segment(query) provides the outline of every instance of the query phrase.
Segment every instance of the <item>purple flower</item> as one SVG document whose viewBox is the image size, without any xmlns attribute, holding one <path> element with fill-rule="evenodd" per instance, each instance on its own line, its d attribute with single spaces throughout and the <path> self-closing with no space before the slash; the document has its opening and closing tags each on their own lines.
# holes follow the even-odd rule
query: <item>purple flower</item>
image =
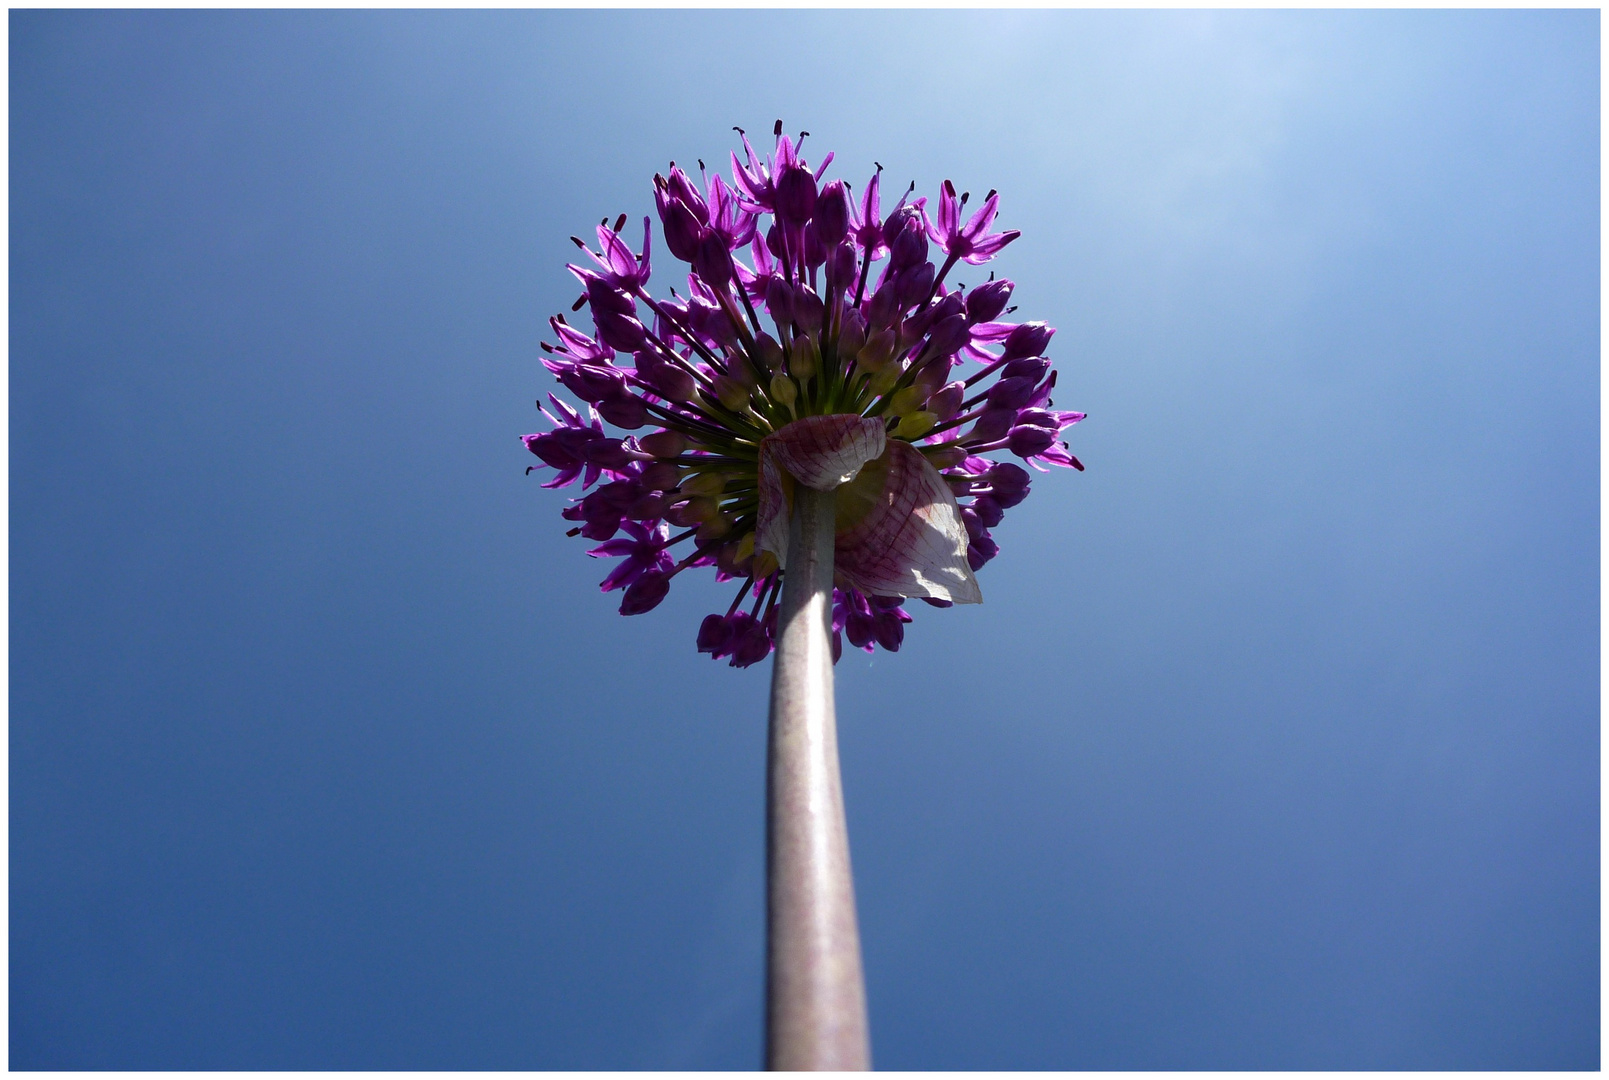
<svg viewBox="0 0 1609 1080">
<path fill-rule="evenodd" d="M 987 232 L 998 211 L 998 194 L 994 191 L 989 192 L 983 205 L 964 226 L 960 225 L 960 212 L 966 197 L 958 201 L 952 183 L 947 179 L 942 186 L 937 214 L 927 227 L 930 237 L 944 249 L 951 259 L 960 259 L 970 264 L 980 264 L 988 261 L 1021 234 L 1017 229 L 995 234 Z"/>
<path fill-rule="evenodd" d="M 610 540 L 587 552 L 594 557 L 625 557 L 601 583 L 601 591 L 606 592 L 631 585 L 646 573 L 653 570 L 668 571 L 673 568 L 674 562 L 665 550 L 669 539 L 668 529 L 662 521 L 650 525 L 627 520 L 622 527 L 630 536 Z"/>
<path fill-rule="evenodd" d="M 653 179 L 653 199 L 667 251 L 689 267 L 685 287 L 657 300 L 649 293 L 652 222 L 646 216 L 640 252 L 621 237 L 627 216 L 597 226 L 597 251 L 576 239 L 594 266 L 568 266 L 586 290 L 574 310 L 590 309 L 591 333 L 554 316 L 541 363 L 582 405 L 579 409 L 549 394 L 551 429 L 522 437 L 538 468 L 554 470 L 544 487 L 579 485 L 581 494 L 560 512 L 594 557 L 617 559 L 600 589 L 621 592 L 621 614 L 641 614 L 659 605 L 683 570 L 711 566 L 716 580 L 741 583 L 726 613 L 704 617 L 696 635 L 697 650 L 739 668 L 764 660 L 773 649 L 787 550 L 787 494 L 797 483 L 838 492 L 832 646 L 897 651 L 903 644 L 909 598 L 942 608 L 982 600 L 975 574 L 1000 552 L 993 532 L 1030 491 L 1031 473 L 1000 454 L 1042 471 L 1052 465 L 1082 470 L 1063 437 L 1084 415 L 1053 407 L 1057 376 L 1045 354 L 1055 331 L 1043 322 L 1006 323 L 1014 283 L 994 277 L 968 291 L 945 280 L 954 265 L 987 262 L 1020 234 L 990 231 L 999 208 L 996 192 L 963 224 L 965 196 L 946 180 L 933 206 L 911 186 L 883 216 L 880 165 L 858 198 L 843 181 L 824 177 L 832 155 L 813 163 L 777 123 L 774 152 L 762 159 L 741 130 L 729 182 L 700 168 L 698 180 L 674 164 Z"/>
</svg>

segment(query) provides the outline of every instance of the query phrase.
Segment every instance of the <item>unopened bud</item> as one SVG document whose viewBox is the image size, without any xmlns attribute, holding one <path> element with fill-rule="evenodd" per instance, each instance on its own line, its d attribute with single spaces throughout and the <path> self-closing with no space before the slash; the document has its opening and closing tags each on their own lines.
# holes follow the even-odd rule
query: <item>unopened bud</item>
<svg viewBox="0 0 1609 1080">
<path fill-rule="evenodd" d="M 913 440 L 924 435 L 937 424 L 938 418 L 934 413 L 926 411 L 917 411 L 906 415 L 896 427 L 892 433 L 895 437 L 909 440 Z"/>
<path fill-rule="evenodd" d="M 897 337 L 893 331 L 885 329 L 879 331 L 871 336 L 857 354 L 859 366 L 869 371 L 879 371 L 887 364 L 894 354 L 897 343 Z"/>
<path fill-rule="evenodd" d="M 661 430 L 642 437 L 639 441 L 645 451 L 661 458 L 677 457 L 687 449 L 688 443 L 686 437 L 677 432 L 669 430 Z"/>
<path fill-rule="evenodd" d="M 719 515 L 700 525 L 695 536 L 699 542 L 707 542 L 725 535 L 732 529 L 733 519 L 727 515 Z"/>
<path fill-rule="evenodd" d="M 755 357 L 766 372 L 775 372 L 781 370 L 784 358 L 784 353 L 779 343 L 767 333 L 761 332 L 755 336 Z"/>
<path fill-rule="evenodd" d="M 714 378 L 714 393 L 724 407 L 730 410 L 735 411 L 742 409 L 747 403 L 749 396 L 749 391 L 742 384 L 727 376 L 718 374 Z"/>
<path fill-rule="evenodd" d="M 797 389 L 795 383 L 787 376 L 779 372 L 771 378 L 769 389 L 769 394 L 772 400 L 786 408 L 791 408 L 797 399 Z"/>
<path fill-rule="evenodd" d="M 925 402 L 928 394 L 925 388 L 913 385 L 905 388 L 894 394 L 885 410 L 885 415 L 902 416 L 916 412 Z"/>
<path fill-rule="evenodd" d="M 707 496 L 699 496 L 688 501 L 682 511 L 682 516 L 690 521 L 702 524 L 712 521 L 719 517 L 720 512 L 718 504 L 715 499 Z"/>
<path fill-rule="evenodd" d="M 903 372 L 899 364 L 888 364 L 876 373 L 868 383 L 868 388 L 874 396 L 880 396 L 889 392 L 898 381 Z"/>
<path fill-rule="evenodd" d="M 712 471 L 698 472 L 682 482 L 679 489 L 682 493 L 695 496 L 713 497 L 723 493 L 726 485 L 725 479 L 720 473 Z"/>
<path fill-rule="evenodd" d="M 789 370 L 797 379 L 807 379 L 815 375 L 819 367 L 819 351 L 814 340 L 807 335 L 802 335 L 794 340 L 788 363 Z"/>
<path fill-rule="evenodd" d="M 968 455 L 964 448 L 957 446 L 952 446 L 937 450 L 923 450 L 929 461 L 936 469 L 943 469 L 956 467 L 962 464 Z"/>
</svg>

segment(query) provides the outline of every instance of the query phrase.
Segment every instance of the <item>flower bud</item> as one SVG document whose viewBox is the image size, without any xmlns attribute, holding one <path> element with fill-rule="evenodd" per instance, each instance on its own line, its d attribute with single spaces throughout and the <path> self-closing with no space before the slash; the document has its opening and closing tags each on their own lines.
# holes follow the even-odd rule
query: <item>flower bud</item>
<svg viewBox="0 0 1609 1080">
<path fill-rule="evenodd" d="M 927 434 L 938 422 L 938 418 L 933 412 L 924 410 L 912 412 L 904 416 L 892 433 L 895 437 L 908 440 L 914 440 Z"/>
<path fill-rule="evenodd" d="M 734 350 L 724 354 L 724 367 L 732 379 L 744 387 L 751 395 L 759 385 L 754 371 L 744 355 Z"/>
<path fill-rule="evenodd" d="M 839 244 L 833 251 L 830 268 L 833 287 L 839 294 L 845 292 L 855 283 L 856 267 L 856 254 L 852 244 L 845 242 Z"/>
<path fill-rule="evenodd" d="M 813 268 L 821 266 L 827 259 L 829 248 L 821 242 L 813 221 L 806 225 L 803 231 L 803 240 L 802 244 L 804 261 L 807 266 Z"/>
<path fill-rule="evenodd" d="M 780 275 L 772 275 L 766 283 L 764 304 L 767 312 L 775 321 L 779 328 L 786 326 L 794 320 L 793 289 Z"/>
<path fill-rule="evenodd" d="M 620 611 L 621 615 L 632 615 L 644 613 L 656 607 L 667 595 L 669 587 L 669 577 L 664 571 L 650 570 L 643 574 L 627 588 L 621 602 Z"/>
<path fill-rule="evenodd" d="M 728 534 L 735 522 L 729 515 L 721 514 L 701 524 L 697 529 L 696 538 L 701 544 Z"/>
<path fill-rule="evenodd" d="M 802 225 L 812 217 L 819 196 L 816 182 L 810 171 L 796 164 L 784 170 L 776 184 L 775 193 L 775 215 L 781 221 L 796 225 Z"/>
<path fill-rule="evenodd" d="M 714 498 L 706 496 L 697 496 L 688 500 L 681 514 L 688 520 L 688 524 L 703 524 L 716 519 L 720 514 L 719 506 Z"/>
<path fill-rule="evenodd" d="M 902 269 L 917 265 L 927 261 L 928 249 L 927 235 L 913 209 L 906 221 L 905 226 L 890 244 L 890 264 L 896 268 Z"/>
<path fill-rule="evenodd" d="M 898 381 L 903 372 L 902 365 L 895 363 L 889 363 L 874 374 L 867 384 L 870 392 L 875 396 L 880 396 L 889 392 Z"/>
<path fill-rule="evenodd" d="M 942 356 L 955 353 L 970 341 L 970 329 L 964 315 L 956 314 L 939 320 L 933 327 L 930 333 L 927 351 L 930 355 Z"/>
<path fill-rule="evenodd" d="M 649 385 L 659 396 L 671 401 L 686 402 L 692 399 L 695 388 L 693 376 L 680 366 L 665 359 L 657 353 L 649 350 L 643 350 L 636 354 L 638 378 Z"/>
<path fill-rule="evenodd" d="M 715 659 L 727 654 L 727 647 L 731 639 L 731 627 L 725 617 L 717 614 L 710 614 L 702 621 L 697 637 L 697 650 L 702 653 L 709 653 Z"/>
<path fill-rule="evenodd" d="M 966 315 L 969 322 L 976 323 L 993 321 L 1001 314 L 1008 303 L 1015 284 L 1007 279 L 998 279 L 976 287 L 967 296 L 965 302 Z"/>
<path fill-rule="evenodd" d="M 990 537 L 979 537 L 969 545 L 967 551 L 969 566 L 974 572 L 978 571 L 998 554 L 999 550 L 998 546 Z"/>
<path fill-rule="evenodd" d="M 842 180 L 833 180 L 821 189 L 814 210 L 814 222 L 819 240 L 826 247 L 833 248 L 845 239 L 848 231 L 849 207 L 847 192 Z"/>
<path fill-rule="evenodd" d="M 713 231 L 708 231 L 700 242 L 694 263 L 698 275 L 712 288 L 718 291 L 722 289 L 731 281 L 733 274 L 733 264 L 725 239 Z"/>
<path fill-rule="evenodd" d="M 987 398 L 990 407 L 1016 410 L 1022 408 L 1033 395 L 1038 384 L 1036 379 L 1026 376 L 1019 376 L 1000 380 L 988 391 Z"/>
<path fill-rule="evenodd" d="M 640 438 L 639 443 L 645 451 L 659 458 L 673 458 L 682 454 L 688 448 L 688 440 L 681 433 L 667 429 L 662 429 Z"/>
<path fill-rule="evenodd" d="M 990 406 L 985 408 L 966 437 L 971 442 L 994 442 L 1007 435 L 1016 418 L 1016 410 L 1011 408 L 999 408 Z"/>
<path fill-rule="evenodd" d="M 725 476 L 715 471 L 699 471 L 682 482 L 679 489 L 682 493 L 694 496 L 714 497 L 724 492 L 726 484 Z"/>
<path fill-rule="evenodd" d="M 1036 385 L 1050 367 L 1050 360 L 1036 355 L 1012 360 L 1005 365 L 1000 374 L 1002 379 L 1027 376 L 1032 378 Z"/>
<path fill-rule="evenodd" d="M 929 461 L 935 468 L 940 470 L 960 466 L 967 456 L 966 450 L 961 447 L 947 447 L 940 450 L 924 450 Z"/>
<path fill-rule="evenodd" d="M 855 356 L 865 344 L 865 322 L 858 309 L 848 309 L 843 315 L 837 348 L 841 356 Z"/>
<path fill-rule="evenodd" d="M 623 314 L 594 305 L 593 318 L 600 339 L 606 344 L 620 351 L 635 352 L 646 343 L 646 332 L 641 323 L 631 315 Z"/>
<path fill-rule="evenodd" d="M 1031 479 L 1030 474 L 1019 466 L 1008 462 L 1001 462 L 993 465 L 988 471 L 986 477 L 992 489 L 992 496 L 1002 507 L 1009 508 L 1019 504 L 1029 494 Z"/>
<path fill-rule="evenodd" d="M 987 528 L 997 527 L 1003 519 L 1003 509 L 999 503 L 994 497 L 987 495 L 980 495 L 975 498 L 972 508 L 983 525 Z"/>
<path fill-rule="evenodd" d="M 686 204 L 700 225 L 706 225 L 710 222 L 708 208 L 701 193 L 684 170 L 678 167 L 673 167 L 665 185 L 668 192 L 673 198 Z"/>
<path fill-rule="evenodd" d="M 1005 339 L 1002 358 L 1009 359 L 1042 355 L 1055 331 L 1045 323 L 1036 321 L 1020 324 L 1011 330 Z"/>
<path fill-rule="evenodd" d="M 647 412 L 645 404 L 639 397 L 622 389 L 618 394 L 600 400 L 595 407 L 602 419 L 614 426 L 626 430 L 633 430 L 644 426 L 647 421 Z"/>
<path fill-rule="evenodd" d="M 893 357 L 897 344 L 897 338 L 892 330 L 884 329 L 874 334 L 857 353 L 858 365 L 869 371 L 878 371 L 884 368 Z"/>
<path fill-rule="evenodd" d="M 595 403 L 614 394 L 625 391 L 625 375 L 620 369 L 590 364 L 575 364 L 562 371 L 559 377 L 564 386 L 584 402 Z"/>
<path fill-rule="evenodd" d="M 724 407 L 732 411 L 739 411 L 748 403 L 749 391 L 740 383 L 726 375 L 718 374 L 713 377 L 713 391 L 715 396 Z"/>
<path fill-rule="evenodd" d="M 694 263 L 702 239 L 704 230 L 693 211 L 680 200 L 672 200 L 663 207 L 660 214 L 666 246 L 674 257 L 684 262 Z"/>
<path fill-rule="evenodd" d="M 935 414 L 940 421 L 946 421 L 956 416 L 964 399 L 966 387 L 962 382 L 957 381 L 948 384 L 928 399 L 927 408 Z"/>
<path fill-rule="evenodd" d="M 884 415 L 904 416 L 917 410 L 926 402 L 927 394 L 923 388 L 913 385 L 905 388 L 894 394 L 884 411 Z"/>
<path fill-rule="evenodd" d="M 866 319 L 869 327 L 890 327 L 899 315 L 900 309 L 896 279 L 890 276 L 877 287 L 866 309 Z"/>
<path fill-rule="evenodd" d="M 911 307 L 926 301 L 932 292 L 936 271 L 931 263 L 923 261 L 918 265 L 912 265 L 897 276 L 896 297 L 901 308 Z"/>
<path fill-rule="evenodd" d="M 813 338 L 807 335 L 801 335 L 794 339 L 789 356 L 788 369 L 790 374 L 802 381 L 815 375 L 819 368 L 819 349 Z"/>
<path fill-rule="evenodd" d="M 681 471 L 676 464 L 669 461 L 657 461 L 645 467 L 641 475 L 642 484 L 650 490 L 667 491 L 677 489 L 681 476 Z"/>
<path fill-rule="evenodd" d="M 600 310 L 628 316 L 635 314 L 635 302 L 629 295 L 596 276 L 589 275 L 586 280 L 588 302 L 596 315 Z"/>
<path fill-rule="evenodd" d="M 920 228 L 920 218 L 918 210 L 909 204 L 895 208 L 884 221 L 882 231 L 883 243 L 891 248 L 898 237 L 905 229 L 909 223 L 914 223 Z"/>
<path fill-rule="evenodd" d="M 755 357 L 766 372 L 775 372 L 781 370 L 785 355 L 779 343 L 768 334 L 763 331 L 755 336 Z"/>
<path fill-rule="evenodd" d="M 787 376 L 779 372 L 771 377 L 769 388 L 769 395 L 773 401 L 786 408 L 791 408 L 797 399 L 797 388 L 794 382 Z"/>
<path fill-rule="evenodd" d="M 544 433 L 524 436 L 523 440 L 528 450 L 539 458 L 546 464 L 556 469 L 562 470 L 578 466 L 581 462 L 578 458 L 565 450 L 553 431 Z"/>
<path fill-rule="evenodd" d="M 1009 430 L 1009 449 L 1019 457 L 1030 458 L 1041 453 L 1055 443 L 1057 433 L 1051 429 L 1030 425 L 1019 425 Z"/>
<path fill-rule="evenodd" d="M 820 331 L 825 317 L 825 307 L 823 301 L 808 285 L 802 283 L 793 290 L 792 300 L 793 316 L 795 321 L 804 332 L 814 335 Z"/>
</svg>

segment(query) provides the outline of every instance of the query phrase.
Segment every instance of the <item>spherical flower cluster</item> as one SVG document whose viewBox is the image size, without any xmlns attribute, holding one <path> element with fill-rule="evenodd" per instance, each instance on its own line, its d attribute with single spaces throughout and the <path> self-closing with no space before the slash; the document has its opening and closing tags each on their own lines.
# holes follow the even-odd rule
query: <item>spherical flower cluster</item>
<svg viewBox="0 0 1609 1080">
<path fill-rule="evenodd" d="M 957 263 L 984 264 L 1020 234 L 991 231 L 999 201 L 992 190 L 963 225 L 967 196 L 945 181 L 932 214 L 912 184 L 886 216 L 881 212 L 880 166 L 858 198 L 843 180 L 822 181 L 833 154 L 812 170 L 777 122 L 775 153 L 761 161 L 739 129 L 747 162 L 732 154 L 732 183 L 701 168 L 699 183 L 674 164 L 653 182 L 664 247 L 690 267 L 685 294 L 649 295 L 651 222 L 644 217 L 642 250 L 634 253 L 621 234 L 627 217 L 599 224 L 592 267 L 568 265 L 585 290 L 572 309 L 591 308 L 591 335 L 556 316 L 542 362 L 586 412 L 549 394 L 551 430 L 523 437 L 526 447 L 556 473 L 543 487 L 579 486 L 584 494 L 561 512 L 576 534 L 598 543 L 587 554 L 620 560 L 602 582 L 603 591 L 622 590 L 621 614 L 645 613 L 663 601 L 674 577 L 690 567 L 712 566 L 717 580 L 742 583 L 727 613 L 706 616 L 697 633 L 697 650 L 745 668 L 771 653 L 786 554 L 786 516 L 795 483 L 838 492 L 832 647 L 898 650 L 910 617 L 902 603 L 916 597 L 938 607 L 981 600 L 973 574 L 999 553 L 991 532 L 1030 491 L 1030 473 L 998 454 L 1013 455 L 1042 472 L 1045 464 L 1083 469 L 1060 435 L 1084 415 L 1052 408 L 1057 375 L 1044 355 L 1054 330 L 1043 322 L 1004 322 L 1014 283 L 993 278 L 968 290 L 946 282 Z"/>
</svg>

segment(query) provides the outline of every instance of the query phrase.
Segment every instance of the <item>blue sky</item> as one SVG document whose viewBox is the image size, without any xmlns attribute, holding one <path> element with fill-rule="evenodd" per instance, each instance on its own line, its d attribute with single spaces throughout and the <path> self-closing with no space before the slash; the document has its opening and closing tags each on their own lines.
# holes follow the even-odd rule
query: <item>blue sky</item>
<svg viewBox="0 0 1609 1080">
<path fill-rule="evenodd" d="M 882 161 L 893 183 L 1000 190 L 1019 314 L 1057 325 L 1058 406 L 1088 411 L 1072 442 L 1089 471 L 1047 475 L 999 530 L 981 608 L 917 611 L 899 655 L 849 653 L 838 670 L 841 739 L 877 1064 L 884 1068 L 1596 1068 L 1599 1050 L 1598 16 L 1597 12 L 27 13 L 11 14 L 11 1065 L 20 1068 L 753 1068 L 760 1056 L 765 665 L 739 673 L 693 652 L 696 623 L 727 597 L 708 580 L 680 587 L 651 615 L 622 620 L 519 445 L 552 381 L 534 359 L 545 319 L 573 300 L 568 237 L 606 214 L 651 212 L 651 176 L 671 159 L 724 161 L 734 126 L 805 128 L 855 185 Z"/>
</svg>

